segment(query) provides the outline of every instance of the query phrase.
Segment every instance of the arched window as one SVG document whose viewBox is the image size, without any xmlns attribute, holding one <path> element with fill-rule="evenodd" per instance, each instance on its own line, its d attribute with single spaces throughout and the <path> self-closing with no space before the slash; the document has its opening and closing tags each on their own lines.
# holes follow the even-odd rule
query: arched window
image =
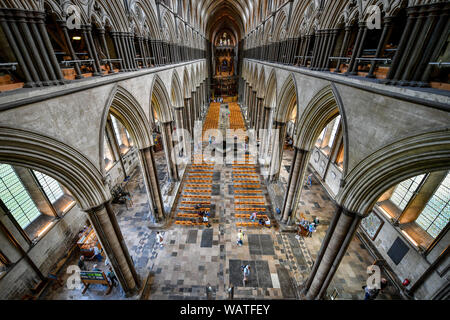
<svg viewBox="0 0 450 320">
<path fill-rule="evenodd" d="M 20 226 L 23 229 L 30 225 L 33 221 L 37 219 L 41 214 L 31 197 L 11 165 L 5 164 L 0 164 L 0 198 Z"/>
<path fill-rule="evenodd" d="M 64 195 L 64 193 L 58 182 L 54 179 L 42 173 L 33 170 L 33 172 L 38 180 L 39 183 L 42 187 L 45 193 L 52 204 L 54 203 L 60 198 Z"/>
<path fill-rule="evenodd" d="M 439 234 L 446 226 L 450 220 L 450 173 L 447 173 L 446 177 L 430 199 L 427 203 L 424 209 L 416 220 L 416 223 L 435 239 Z"/>
<path fill-rule="evenodd" d="M 397 185 L 390 199 L 399 209 L 404 210 L 404 209 L 411 199 L 421 183 L 425 175 L 424 174 L 406 180 Z"/>
</svg>

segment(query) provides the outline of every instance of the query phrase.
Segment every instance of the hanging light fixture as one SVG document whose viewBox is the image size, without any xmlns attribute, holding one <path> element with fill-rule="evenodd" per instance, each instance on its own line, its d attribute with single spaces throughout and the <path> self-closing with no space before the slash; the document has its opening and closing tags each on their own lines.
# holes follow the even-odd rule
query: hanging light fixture
<svg viewBox="0 0 450 320">
<path fill-rule="evenodd" d="M 81 40 L 81 36 L 73 36 L 72 39 L 75 40 Z"/>
</svg>

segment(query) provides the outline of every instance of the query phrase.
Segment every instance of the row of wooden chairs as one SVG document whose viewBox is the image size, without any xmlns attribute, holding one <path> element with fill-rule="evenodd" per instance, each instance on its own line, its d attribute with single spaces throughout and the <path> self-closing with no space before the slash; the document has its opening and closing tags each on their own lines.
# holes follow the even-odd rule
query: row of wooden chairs
<svg viewBox="0 0 450 320">
<path fill-rule="evenodd" d="M 263 225 L 262 225 L 257 222 L 237 222 L 236 225 L 238 227 L 263 227 Z"/>
<path fill-rule="evenodd" d="M 264 196 L 234 196 L 234 199 L 264 199 Z"/>
<path fill-rule="evenodd" d="M 182 199 L 181 204 L 204 204 L 209 205 L 212 203 L 209 201 L 187 201 L 183 200 Z"/>
<path fill-rule="evenodd" d="M 185 184 L 185 186 L 190 187 L 196 187 L 203 188 L 212 187 L 212 184 L 204 183 L 197 183 L 195 184 Z"/>
<path fill-rule="evenodd" d="M 242 178 L 255 177 L 259 177 L 259 175 L 257 174 L 239 174 L 233 173 L 233 177 L 238 178 Z"/>
<path fill-rule="evenodd" d="M 243 188 L 248 189 L 259 188 L 257 189 L 261 188 L 261 185 L 257 184 L 252 184 L 244 185 L 246 184 L 241 184 L 239 185 L 234 185 L 234 188 Z"/>
<path fill-rule="evenodd" d="M 177 208 L 180 210 L 187 211 L 210 211 L 210 208 L 198 208 L 198 209 L 194 207 L 186 207 L 185 206 Z"/>
<path fill-rule="evenodd" d="M 262 190 L 234 190 L 234 193 L 239 194 L 247 194 L 262 193 Z"/>
<path fill-rule="evenodd" d="M 250 219 L 251 215 L 252 214 L 235 214 L 235 217 L 238 218 L 246 219 Z M 267 215 L 265 214 L 258 214 L 258 212 L 256 216 L 258 220 L 260 218 L 266 219 L 269 219 Z"/>
<path fill-rule="evenodd" d="M 211 189 L 186 189 L 182 191 L 185 191 L 183 192 L 192 193 L 210 193 L 211 191 Z"/>
<path fill-rule="evenodd" d="M 203 131 L 202 133 L 203 141 L 208 141 L 209 137 L 205 136 L 205 132 L 210 129 L 217 129 L 219 124 L 220 108 L 220 103 L 211 103 L 203 125 Z"/>
<path fill-rule="evenodd" d="M 196 198 L 207 199 L 211 199 L 211 196 L 209 195 L 185 195 L 185 194 L 181 196 L 184 198 Z"/>
<path fill-rule="evenodd" d="M 266 211 L 266 208 L 235 208 L 236 211 L 250 211 L 255 212 L 255 211 L 257 212 L 262 211 Z"/>
<path fill-rule="evenodd" d="M 190 226 L 195 226 L 206 225 L 209 223 L 207 222 L 190 221 L 175 220 L 175 224 L 179 225 Z"/>
<path fill-rule="evenodd" d="M 180 212 L 176 215 L 179 217 L 188 218 L 197 218 L 201 216 L 197 213 L 184 213 Z"/>
<path fill-rule="evenodd" d="M 265 202 L 264 201 L 260 202 L 262 201 L 244 201 L 236 202 L 235 200 L 235 205 L 265 205 Z"/>
<path fill-rule="evenodd" d="M 212 179 L 189 179 L 185 181 L 188 182 L 202 182 L 204 183 L 208 182 L 212 182 Z"/>
</svg>

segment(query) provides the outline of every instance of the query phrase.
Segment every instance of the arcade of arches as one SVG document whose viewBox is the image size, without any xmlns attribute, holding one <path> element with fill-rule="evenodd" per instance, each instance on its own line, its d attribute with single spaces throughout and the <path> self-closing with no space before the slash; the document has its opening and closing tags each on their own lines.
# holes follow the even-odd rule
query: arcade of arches
<svg viewBox="0 0 450 320">
<path fill-rule="evenodd" d="M 0 0 L 0 299 L 230 299 L 229 288 L 234 287 L 234 299 L 362 299 L 376 291 L 378 299 L 449 300 L 450 187 L 449 2 L 444 0 L 224 0 L 108 0 Z M 380 291 L 373 290 L 369 270 L 379 270 L 386 283 Z M 249 264 L 252 273 L 243 283 L 241 266 Z M 75 275 L 85 285 L 69 287 Z M 239 230 L 244 232 L 243 246 L 236 243 Z M 206 298 L 205 286 L 213 288 Z"/>
</svg>

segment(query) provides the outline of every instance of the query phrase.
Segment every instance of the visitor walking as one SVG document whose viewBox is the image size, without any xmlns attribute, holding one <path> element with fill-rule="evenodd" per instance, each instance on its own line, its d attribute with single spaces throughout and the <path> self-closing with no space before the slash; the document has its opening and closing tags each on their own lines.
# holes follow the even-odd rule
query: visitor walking
<svg viewBox="0 0 450 320">
<path fill-rule="evenodd" d="M 314 223 L 310 223 L 308 229 L 308 236 L 311 237 L 312 237 L 312 233 L 315 232 L 315 227 Z"/>
<path fill-rule="evenodd" d="M 163 240 L 164 240 L 161 234 L 159 233 L 161 232 L 157 232 L 156 236 L 156 240 L 160 248 L 163 248 Z"/>
<path fill-rule="evenodd" d="M 243 284 L 244 288 L 245 286 L 248 281 L 248 279 L 250 275 L 250 267 L 251 266 L 247 265 L 243 268 Z"/>
<path fill-rule="evenodd" d="M 80 269 L 81 270 L 86 270 L 86 266 L 84 260 L 85 259 L 84 255 L 81 255 L 79 260 L 78 262 L 78 266 Z"/>
<path fill-rule="evenodd" d="M 243 230 L 239 230 L 239 231 L 237 235 L 237 245 L 241 246 L 243 245 L 243 241 L 244 235 L 242 231 Z"/>
<path fill-rule="evenodd" d="M 307 177 L 307 184 L 310 188 L 312 185 L 312 174 L 309 174 Z"/>
</svg>

